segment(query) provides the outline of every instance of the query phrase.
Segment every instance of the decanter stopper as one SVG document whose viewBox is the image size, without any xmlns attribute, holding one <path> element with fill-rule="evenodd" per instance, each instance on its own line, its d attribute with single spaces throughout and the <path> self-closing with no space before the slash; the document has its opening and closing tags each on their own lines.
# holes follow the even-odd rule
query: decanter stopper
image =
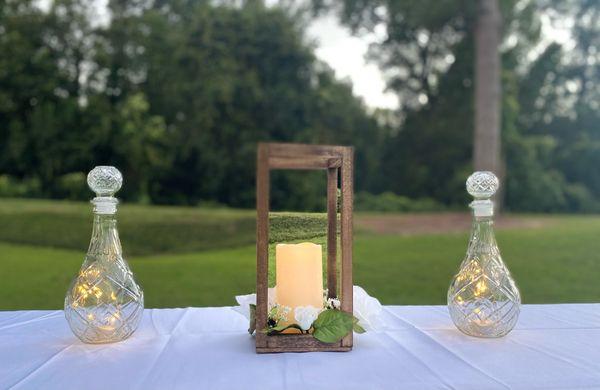
<svg viewBox="0 0 600 390">
<path fill-rule="evenodd" d="M 94 208 L 94 222 L 92 236 L 87 254 L 78 274 L 74 279 L 67 292 L 64 306 L 65 316 L 73 333 L 85 343 L 106 343 L 124 340 L 134 332 L 140 323 L 143 311 L 143 291 L 135 281 L 129 266 L 123 257 L 115 218 L 117 199 L 113 196 L 122 186 L 122 175 L 116 168 L 108 166 L 98 166 L 89 173 L 87 180 L 89 186 L 97 195 L 92 201 Z"/>
<path fill-rule="evenodd" d="M 495 238 L 493 228 L 493 202 L 489 199 L 498 190 L 499 182 L 496 176 L 491 172 L 480 171 L 471 175 L 466 182 L 467 192 L 475 198 L 470 205 L 473 210 L 473 225 L 468 249 L 459 271 L 452 281 L 447 296 L 450 315 L 455 325 L 465 334 L 478 337 L 501 337 L 510 332 L 516 324 L 520 310 L 520 294 L 507 268 L 503 262 Z"/>
<path fill-rule="evenodd" d="M 119 170 L 112 166 L 98 166 L 88 173 L 87 181 L 89 188 L 96 193 L 96 197 L 92 201 L 95 207 L 93 211 L 97 214 L 115 214 L 118 201 L 113 195 L 122 187 L 122 176 Z"/>
<path fill-rule="evenodd" d="M 490 199 L 496 192 L 499 187 L 499 180 L 492 172 L 486 171 L 477 171 L 468 177 L 466 184 L 467 192 L 475 199 L 470 205 L 473 210 L 476 217 L 493 216 L 493 203 Z"/>
<path fill-rule="evenodd" d="M 95 192 L 97 197 L 111 197 L 122 187 L 122 176 L 119 170 L 112 166 L 98 166 L 89 172 L 87 178 L 87 182 L 90 189 Z"/>
</svg>

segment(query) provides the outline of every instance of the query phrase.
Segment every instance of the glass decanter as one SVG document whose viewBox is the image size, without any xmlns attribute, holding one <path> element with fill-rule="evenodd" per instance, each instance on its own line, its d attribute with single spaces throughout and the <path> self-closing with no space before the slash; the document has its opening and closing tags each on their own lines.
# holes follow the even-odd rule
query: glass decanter
<svg viewBox="0 0 600 390">
<path fill-rule="evenodd" d="M 503 262 L 496 242 L 493 227 L 493 203 L 490 199 L 499 188 L 498 178 L 491 172 L 476 172 L 468 178 L 466 185 L 467 191 L 476 199 L 469 205 L 473 210 L 473 222 L 471 235 L 466 256 L 461 265 L 460 270 L 453 279 L 448 291 L 447 300 L 450 315 L 457 328 L 467 335 L 479 337 L 501 337 L 510 332 L 516 324 L 520 310 L 520 294 L 507 268 Z"/>
<path fill-rule="evenodd" d="M 87 343 L 108 343 L 124 340 L 134 332 L 140 323 L 143 311 L 143 292 L 134 279 L 131 270 L 122 256 L 122 251 L 117 229 L 115 216 L 118 200 L 113 196 L 122 186 L 122 175 L 116 168 L 108 166 L 98 166 L 89 173 L 87 179 L 88 186 L 96 193 L 96 197 L 91 201 L 94 206 L 94 218 L 92 236 L 88 251 L 78 275 L 72 282 L 66 295 L 64 307 L 65 315 L 71 329 L 78 338 Z"/>
</svg>

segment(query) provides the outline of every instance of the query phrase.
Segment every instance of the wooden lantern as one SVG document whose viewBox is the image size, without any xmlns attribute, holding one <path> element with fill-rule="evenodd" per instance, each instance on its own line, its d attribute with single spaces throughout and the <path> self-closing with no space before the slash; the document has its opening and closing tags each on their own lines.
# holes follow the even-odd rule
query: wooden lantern
<svg viewBox="0 0 600 390">
<path fill-rule="evenodd" d="M 260 331 L 267 327 L 268 305 L 268 267 L 270 171 L 277 169 L 308 170 L 325 170 L 327 174 L 327 285 L 329 297 L 338 297 L 341 302 L 341 310 L 353 314 L 352 247 L 353 225 L 352 219 L 353 205 L 353 147 L 273 143 L 260 143 L 257 149 L 257 262 L 256 353 L 327 351 L 351 351 L 353 343 L 352 331 L 337 343 L 323 343 L 309 334 L 292 334 L 268 335 Z M 337 295 L 337 212 L 338 176 L 341 176 L 341 274 L 341 293 Z"/>
</svg>

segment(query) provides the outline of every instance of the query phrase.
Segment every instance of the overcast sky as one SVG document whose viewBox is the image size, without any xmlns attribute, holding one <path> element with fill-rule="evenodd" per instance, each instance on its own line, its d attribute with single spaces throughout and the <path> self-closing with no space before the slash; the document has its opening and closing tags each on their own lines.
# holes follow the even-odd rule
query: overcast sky
<svg viewBox="0 0 600 390">
<path fill-rule="evenodd" d="M 356 95 L 363 97 L 367 105 L 371 107 L 392 108 L 397 108 L 398 100 L 395 94 L 385 92 L 385 82 L 382 74 L 377 65 L 365 59 L 369 44 L 380 37 L 373 35 L 359 38 L 351 35 L 348 29 L 340 25 L 334 16 L 326 16 L 314 20 L 310 25 L 307 32 L 309 39 L 314 39 L 318 44 L 316 54 L 320 59 L 328 63 L 334 70 L 338 78 L 350 78 L 353 84 L 353 90 Z"/>
</svg>

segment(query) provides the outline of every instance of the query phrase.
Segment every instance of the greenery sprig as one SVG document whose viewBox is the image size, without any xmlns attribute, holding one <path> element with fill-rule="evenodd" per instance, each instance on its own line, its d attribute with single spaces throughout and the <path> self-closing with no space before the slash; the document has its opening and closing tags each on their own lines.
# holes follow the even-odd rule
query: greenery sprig
<svg viewBox="0 0 600 390">
<path fill-rule="evenodd" d="M 262 332 L 271 335 L 280 334 L 286 330 L 291 329 L 298 329 L 301 333 L 310 334 L 319 341 L 326 343 L 334 343 L 339 341 L 349 333 L 353 331 L 357 333 L 364 333 L 365 329 L 358 324 L 358 319 L 351 314 L 344 311 L 333 308 L 328 308 L 320 312 L 318 316 L 309 329 L 303 330 L 298 324 L 280 325 L 278 323 L 279 321 L 272 326 L 267 326 Z M 251 314 L 254 315 L 255 305 L 253 310 L 251 306 Z M 273 320 L 269 322 L 273 325 Z"/>
</svg>

